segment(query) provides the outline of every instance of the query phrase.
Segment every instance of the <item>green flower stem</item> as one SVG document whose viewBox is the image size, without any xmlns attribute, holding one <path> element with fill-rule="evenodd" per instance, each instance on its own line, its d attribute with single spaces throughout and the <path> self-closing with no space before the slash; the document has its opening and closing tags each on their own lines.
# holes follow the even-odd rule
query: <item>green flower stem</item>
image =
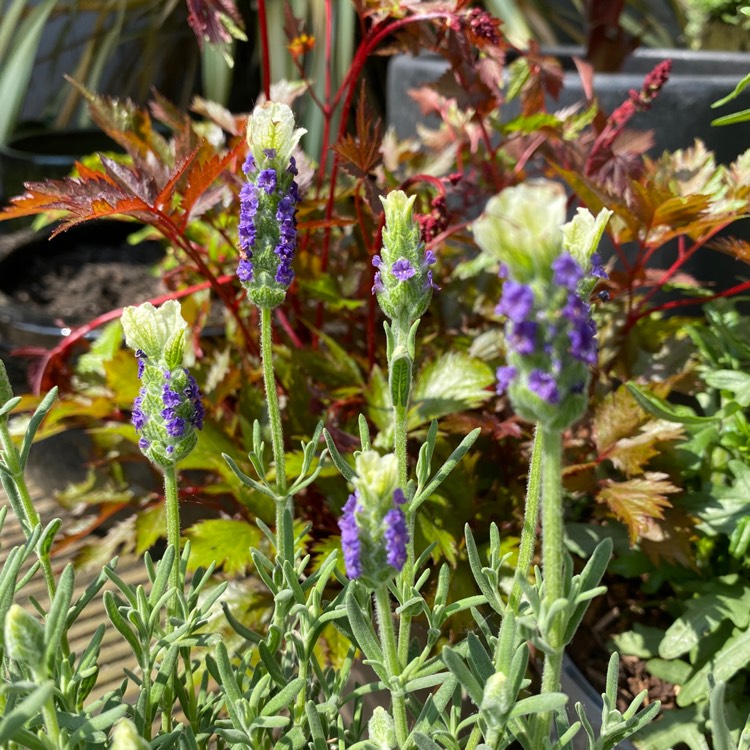
<svg viewBox="0 0 750 750">
<path fill-rule="evenodd" d="M 381 644 L 385 659 L 385 664 L 390 683 L 401 674 L 401 667 L 397 652 L 397 647 L 391 609 L 389 592 L 386 584 L 380 584 L 375 590 L 375 600 L 380 633 Z M 408 736 L 408 728 L 405 699 L 401 689 L 394 690 L 392 684 L 390 688 L 392 700 L 392 707 L 395 726 L 397 743 L 399 747 L 404 747 Z"/>
<path fill-rule="evenodd" d="M 564 596 L 563 578 L 563 559 L 565 552 L 563 542 L 563 521 L 561 471 L 562 467 L 562 433 L 558 430 L 543 429 L 542 438 L 542 534 L 543 576 L 546 601 L 553 602 Z M 546 656 L 543 670 L 541 690 L 542 694 L 559 691 L 564 646 L 562 629 L 564 624 L 558 616 L 554 621 L 549 639 L 555 652 Z M 553 719 L 551 712 L 539 715 L 535 735 L 536 739 L 535 746 L 541 746 L 543 739 L 549 737 Z"/>
<path fill-rule="evenodd" d="M 53 746 L 56 748 L 62 747 L 59 724 L 57 718 L 53 694 L 44 702 L 42 709 L 42 716 L 45 730 Z"/>
<path fill-rule="evenodd" d="M 415 554 L 414 541 L 416 525 L 416 512 L 405 512 L 408 533 L 407 552 L 407 558 L 400 577 L 401 585 L 407 595 L 405 599 L 409 598 L 414 582 Z M 398 650 L 398 657 L 401 664 L 406 664 L 408 660 L 408 654 L 411 635 L 411 614 L 401 613 L 399 621 Z"/>
<path fill-rule="evenodd" d="M 509 599 L 508 607 L 514 615 L 518 614 L 522 594 L 521 581 L 527 579 L 534 553 L 536 538 L 536 532 L 539 514 L 539 501 L 542 471 L 542 440 L 543 432 L 541 426 L 537 424 L 534 437 L 530 462 L 525 507 L 523 527 L 521 537 L 518 561 L 516 566 L 513 586 Z"/>
<path fill-rule="evenodd" d="M 167 543 L 175 549 L 175 555 L 173 566 L 170 572 L 170 586 L 177 591 L 180 587 L 180 526 L 179 503 L 176 466 L 173 464 L 164 470 L 164 490 L 166 511 Z M 170 617 L 176 615 L 176 606 L 177 598 L 176 594 L 172 598 L 167 612 Z"/>
<path fill-rule="evenodd" d="M 25 512 L 26 518 L 18 521 L 26 520 L 28 528 L 32 529 L 41 524 L 41 519 L 33 504 L 21 463 L 19 452 L 12 439 L 8 426 L 7 419 L 0 419 L 0 443 L 2 447 L 5 464 L 12 475 Z M 43 572 L 50 602 L 56 593 L 56 584 L 52 569 L 49 552 L 43 550 L 40 543 L 36 550 Z"/>
<path fill-rule="evenodd" d="M 271 315 L 271 308 L 261 307 L 261 352 L 264 382 L 268 407 L 269 420 L 272 437 L 272 446 L 275 465 L 277 494 L 276 511 L 277 550 L 281 560 L 293 562 L 293 550 L 286 549 L 286 538 L 285 527 L 287 515 L 285 511 L 290 508 L 291 498 L 287 497 L 287 488 L 282 421 L 276 388 L 276 384 L 273 363 Z"/>
</svg>

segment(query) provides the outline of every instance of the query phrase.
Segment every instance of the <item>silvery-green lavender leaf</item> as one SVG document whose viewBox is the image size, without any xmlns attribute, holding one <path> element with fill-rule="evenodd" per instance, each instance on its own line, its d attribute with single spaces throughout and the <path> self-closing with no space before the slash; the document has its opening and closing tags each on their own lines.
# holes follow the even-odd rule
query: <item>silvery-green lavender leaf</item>
<svg viewBox="0 0 750 750">
<path fill-rule="evenodd" d="M 50 681 L 42 684 L 37 687 L 25 698 L 10 711 L 0 718 L 0 745 L 4 746 L 17 738 L 19 731 L 23 729 L 25 724 L 40 713 L 44 704 L 52 694 L 54 689 L 54 684 Z"/>
</svg>

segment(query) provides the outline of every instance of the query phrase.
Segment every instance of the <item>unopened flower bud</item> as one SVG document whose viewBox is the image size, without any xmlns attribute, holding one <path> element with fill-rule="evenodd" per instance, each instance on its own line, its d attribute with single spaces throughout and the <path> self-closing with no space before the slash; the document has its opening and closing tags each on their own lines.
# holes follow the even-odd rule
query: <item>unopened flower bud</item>
<svg viewBox="0 0 750 750">
<path fill-rule="evenodd" d="M 381 255 L 375 255 L 372 261 L 378 270 L 375 275 L 373 290 L 384 313 L 393 320 L 409 323 L 421 317 L 428 308 L 435 287 L 430 267 L 436 260 L 432 251 L 425 252 L 420 239 L 420 227 L 413 215 L 413 205 L 417 196 L 407 197 L 403 191 L 397 190 L 390 192 L 385 198 L 381 198 L 385 213 L 385 226 L 383 230 L 383 244 Z"/>
<path fill-rule="evenodd" d="M 116 725 L 112 733 L 111 742 L 110 746 L 111 750 L 149 750 L 151 746 L 149 742 L 140 736 L 134 723 L 126 718 L 122 718 Z"/>
<path fill-rule="evenodd" d="M 27 612 L 20 605 L 13 603 L 9 609 L 6 618 L 4 629 L 4 636 L 7 655 L 12 659 L 28 667 L 36 674 L 43 668 L 45 656 L 44 627 L 39 620 Z"/>
<path fill-rule="evenodd" d="M 236 272 L 252 303 L 263 308 L 273 308 L 282 303 L 294 277 L 292 266 L 297 240 L 296 209 L 300 197 L 295 177 L 297 173 L 295 160 L 292 154 L 305 130 L 294 128 L 294 115 L 287 105 L 270 102 L 256 108 L 248 121 L 247 136 L 249 151 L 243 169 L 247 178 L 240 194 L 240 220 L 239 227 L 240 261 Z"/>
<path fill-rule="evenodd" d="M 139 449 L 154 463 L 166 469 L 188 455 L 197 442 L 196 430 L 202 429 L 204 412 L 199 389 L 194 378 L 181 364 L 184 354 L 184 336 L 187 325 L 181 316 L 179 302 L 169 301 L 157 309 L 147 302 L 138 307 L 127 307 L 123 313 L 123 327 L 128 345 L 135 350 L 139 365 L 138 375 L 142 382 L 142 386 L 133 406 L 132 421 L 139 435 Z"/>
<path fill-rule="evenodd" d="M 395 722 L 389 713 L 382 706 L 378 706 L 373 710 L 373 714 L 368 723 L 368 732 L 370 741 L 374 743 L 381 750 L 392 750 L 397 747 L 397 743 L 395 727 Z"/>
<path fill-rule="evenodd" d="M 403 506 L 407 499 L 398 485 L 398 463 L 395 454 L 380 455 L 374 451 L 361 451 L 355 461 L 356 476 L 352 481 L 355 489 L 344 506 L 339 524 L 346 571 L 349 578 L 360 578 L 373 587 L 392 579 L 394 573 L 401 570 L 406 560 L 406 553 L 409 536 Z"/>
<path fill-rule="evenodd" d="M 505 717 L 513 706 L 513 703 L 509 694 L 507 676 L 501 672 L 497 672 L 490 677 L 487 681 L 484 690 L 480 709 L 485 720 L 489 726 L 501 726 Z"/>
</svg>

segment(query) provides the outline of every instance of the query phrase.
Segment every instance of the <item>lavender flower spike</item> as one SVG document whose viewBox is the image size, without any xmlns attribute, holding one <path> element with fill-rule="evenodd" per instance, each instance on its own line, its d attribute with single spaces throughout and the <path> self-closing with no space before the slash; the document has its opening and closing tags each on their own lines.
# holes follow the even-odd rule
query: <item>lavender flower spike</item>
<svg viewBox="0 0 750 750">
<path fill-rule="evenodd" d="M 261 308 L 273 308 L 282 303 L 294 278 L 292 265 L 297 242 L 296 208 L 300 198 L 298 186 L 294 178 L 297 174 L 296 162 L 292 154 L 305 130 L 294 128 L 294 115 L 287 105 L 271 102 L 256 108 L 248 122 L 247 133 L 249 152 L 243 170 L 247 180 L 240 193 L 239 251 L 238 276 L 252 302 Z"/>
<path fill-rule="evenodd" d="M 182 319 L 179 303 L 172 300 L 157 309 L 149 303 L 136 307 L 128 307 L 123 311 L 122 322 L 127 344 L 135 350 L 139 363 L 139 376 L 143 384 L 133 405 L 132 422 L 139 437 L 138 447 L 154 463 L 166 469 L 189 454 L 197 442 L 195 431 L 201 429 L 204 417 L 204 409 L 196 381 L 181 364 L 184 354 L 186 322 Z"/>
</svg>

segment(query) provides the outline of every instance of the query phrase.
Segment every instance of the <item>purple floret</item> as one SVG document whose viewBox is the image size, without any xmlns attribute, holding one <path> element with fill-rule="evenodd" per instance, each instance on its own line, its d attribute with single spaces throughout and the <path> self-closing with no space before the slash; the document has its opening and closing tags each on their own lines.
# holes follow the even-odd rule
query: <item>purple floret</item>
<svg viewBox="0 0 750 750">
<path fill-rule="evenodd" d="M 426 250 L 424 258 L 424 265 L 430 265 L 435 264 L 437 260 L 435 255 L 432 250 Z"/>
<path fill-rule="evenodd" d="M 241 258 L 237 270 L 237 275 L 241 282 L 249 282 L 253 280 L 253 268 L 251 260 L 248 258 Z"/>
<path fill-rule="evenodd" d="M 243 165 L 242 169 L 245 175 L 249 177 L 253 173 L 255 172 L 256 167 L 254 158 L 252 152 L 248 152 L 247 156 Z"/>
<path fill-rule="evenodd" d="M 372 294 L 378 293 L 382 293 L 384 290 L 384 286 L 382 282 L 381 271 L 377 271 L 374 277 L 374 282 L 372 288 Z"/>
<path fill-rule="evenodd" d="M 142 404 L 145 391 L 142 388 L 139 396 L 134 401 L 132 413 L 131 417 L 131 421 L 137 431 L 140 431 L 144 427 L 148 420 L 148 417 L 142 409 Z"/>
<path fill-rule="evenodd" d="M 602 263 L 601 257 L 599 253 L 593 253 L 590 259 L 591 266 L 590 273 L 595 278 L 607 279 L 608 275 Z"/>
<path fill-rule="evenodd" d="M 536 348 L 536 340 L 538 328 L 538 324 L 532 321 L 522 321 L 513 325 L 512 331 L 509 337 L 509 343 L 518 354 L 525 355 L 533 354 Z"/>
<path fill-rule="evenodd" d="M 162 400 L 165 407 L 178 407 L 182 402 L 180 395 L 170 388 L 169 384 L 165 383 L 162 392 Z"/>
<path fill-rule="evenodd" d="M 342 510 L 342 515 L 338 522 L 341 533 L 341 542 L 347 576 L 352 579 L 362 576 L 361 545 L 356 518 L 359 497 L 358 492 L 349 495 L 348 499 Z"/>
<path fill-rule="evenodd" d="M 536 369 L 530 373 L 528 381 L 529 389 L 545 401 L 551 404 L 557 404 L 560 399 L 559 391 L 557 385 L 553 376 L 540 370 Z"/>
<path fill-rule="evenodd" d="M 552 266 L 554 273 L 553 279 L 555 283 L 571 291 L 575 291 L 584 274 L 576 260 L 569 253 L 563 253 L 553 261 Z"/>
<path fill-rule="evenodd" d="M 399 506 L 404 505 L 407 501 L 405 494 L 401 488 L 394 489 L 393 497 L 393 501 L 395 506 Z"/>
<path fill-rule="evenodd" d="M 398 571 L 402 569 L 407 557 L 407 545 L 409 537 L 404 513 L 399 509 L 394 508 L 388 511 L 384 519 L 385 529 L 384 534 L 386 550 L 386 557 L 388 564 Z"/>
<path fill-rule="evenodd" d="M 395 262 L 392 267 L 391 272 L 394 277 L 400 281 L 405 281 L 412 277 L 416 274 L 416 271 L 408 260 L 404 258 L 401 258 Z"/>
<path fill-rule="evenodd" d="M 264 155 L 267 159 L 272 160 L 276 158 L 276 149 L 272 148 L 267 148 L 262 151 Z"/>
<path fill-rule="evenodd" d="M 161 415 L 165 421 L 167 434 L 172 437 L 180 437 L 184 435 L 185 429 L 185 421 L 182 417 L 178 416 L 172 408 L 167 408 L 161 411 Z"/>
<path fill-rule="evenodd" d="M 534 294 L 532 289 L 528 286 L 509 279 L 504 283 L 502 296 L 499 303 L 496 308 L 496 313 L 500 315 L 505 315 L 511 320 L 517 322 L 524 321 L 534 307 Z"/>
<path fill-rule="evenodd" d="M 263 169 L 259 175 L 256 184 L 258 188 L 264 190 L 269 196 L 276 190 L 277 178 L 276 171 L 273 169 Z"/>
<path fill-rule="evenodd" d="M 509 365 L 498 367 L 496 371 L 497 383 L 496 391 L 499 396 L 506 392 L 512 381 L 515 377 L 517 373 L 517 369 L 514 367 Z"/>
<path fill-rule="evenodd" d="M 298 175 L 298 171 L 295 158 L 294 156 L 290 156 L 290 163 L 287 169 L 287 172 L 294 176 Z"/>
<path fill-rule="evenodd" d="M 149 441 L 146 438 L 142 437 L 139 439 L 138 446 L 141 451 L 146 451 L 149 449 L 150 445 Z"/>
<path fill-rule="evenodd" d="M 597 345 L 595 335 L 596 333 L 593 321 L 588 319 L 576 322 L 568 333 L 570 342 L 570 352 L 573 357 L 581 361 L 591 365 L 596 364 L 597 358 Z"/>
</svg>

